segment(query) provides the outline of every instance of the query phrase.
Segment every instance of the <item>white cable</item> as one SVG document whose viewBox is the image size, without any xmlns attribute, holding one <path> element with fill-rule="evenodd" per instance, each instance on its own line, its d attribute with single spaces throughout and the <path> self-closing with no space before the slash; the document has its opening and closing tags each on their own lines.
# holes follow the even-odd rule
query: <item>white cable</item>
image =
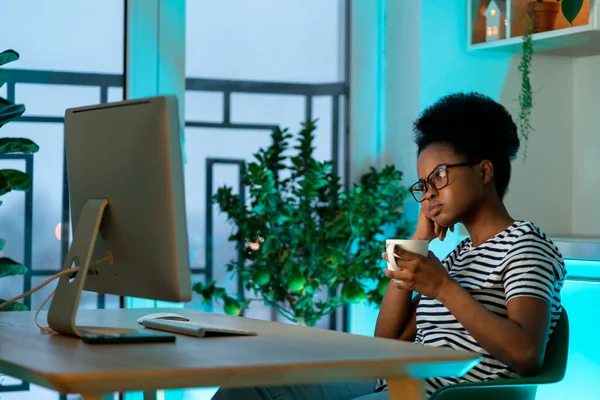
<svg viewBox="0 0 600 400">
<path fill-rule="evenodd" d="M 25 293 L 6 301 L 0 305 L 0 310 L 5 307 L 23 298 L 31 295 L 47 285 L 56 279 L 62 276 L 79 270 L 79 265 L 74 267 L 65 269 L 55 274 L 39 285 Z M 44 306 L 57 290 L 55 288 L 41 304 L 37 310 L 34 319 L 35 324 L 39 327 L 42 333 L 57 333 L 49 327 L 44 327 L 39 324 L 37 320 L 40 312 Z M 96 260 L 89 265 L 90 268 L 107 260 L 111 266 L 114 264 L 114 255 L 109 251 L 107 251 L 105 256 Z"/>
</svg>

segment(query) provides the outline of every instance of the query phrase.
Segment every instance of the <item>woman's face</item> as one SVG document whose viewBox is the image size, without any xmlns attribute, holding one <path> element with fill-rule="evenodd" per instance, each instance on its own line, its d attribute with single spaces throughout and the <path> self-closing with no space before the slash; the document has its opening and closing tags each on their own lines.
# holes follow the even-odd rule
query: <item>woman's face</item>
<svg viewBox="0 0 600 400">
<path fill-rule="evenodd" d="M 451 166 L 455 164 L 467 163 L 467 158 L 456 154 L 451 146 L 446 144 L 432 144 L 422 150 L 417 161 L 417 170 L 419 179 L 428 181 L 427 185 L 421 187 L 426 189 L 422 194 L 423 201 L 421 205 L 430 217 L 441 226 L 448 227 L 463 221 L 482 201 L 484 194 L 484 177 L 479 164 Z"/>
</svg>

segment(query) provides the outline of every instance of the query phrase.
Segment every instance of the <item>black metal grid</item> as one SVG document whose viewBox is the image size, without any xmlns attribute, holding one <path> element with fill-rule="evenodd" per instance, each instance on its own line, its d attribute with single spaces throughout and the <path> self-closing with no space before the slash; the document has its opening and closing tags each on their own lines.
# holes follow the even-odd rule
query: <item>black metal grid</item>
<svg viewBox="0 0 600 400">
<path fill-rule="evenodd" d="M 106 103 L 110 87 L 123 88 L 123 75 L 118 75 L 62 72 L 52 71 L 26 70 L 5 69 L 6 76 L 7 98 L 10 102 L 15 102 L 15 90 L 17 84 L 38 84 L 98 87 L 100 90 L 99 103 Z M 63 158 L 63 179 L 61 217 L 61 263 L 66 258 L 70 241 L 70 206 L 66 162 L 66 154 Z M 32 257 L 31 245 L 27 246 L 24 257 L 25 263 L 30 269 L 24 280 L 24 291 L 30 290 L 32 285 L 32 278 L 39 276 L 51 276 L 61 269 L 62 265 L 57 266 L 57 270 L 36 270 L 31 267 Z M 25 223 L 26 229 L 24 242 L 32 244 L 33 206 L 33 189 L 26 193 L 26 200 L 32 203 L 25 205 L 31 208 L 30 213 L 26 215 Z M 57 117 L 53 116 L 22 116 L 11 123 L 27 122 L 32 123 L 64 123 L 64 116 Z M 105 308 L 105 294 L 97 294 L 97 308 Z M 33 154 L 28 156 L 31 171 L 29 175 L 33 178 Z M 25 300 L 26 305 L 30 306 L 30 298 L 28 296 Z"/>
<path fill-rule="evenodd" d="M 212 199 L 214 186 L 213 183 L 213 173 L 215 165 L 237 165 L 239 170 L 238 192 L 243 203 L 245 200 L 245 187 L 243 183 L 243 177 L 240 171 L 245 160 L 233 159 L 206 158 L 206 213 L 205 223 L 206 231 L 206 264 L 204 268 L 191 268 L 192 274 L 199 274 L 204 273 L 207 281 L 213 280 L 214 263 L 213 262 L 213 214 Z M 238 285 L 237 289 L 239 294 L 243 296 L 244 290 L 242 283 L 238 279 Z M 240 253 L 237 258 L 241 259 L 242 255 Z"/>
<path fill-rule="evenodd" d="M 16 84 L 42 84 L 53 85 L 90 86 L 98 87 L 100 90 L 99 103 L 107 103 L 108 89 L 112 87 L 118 88 L 123 86 L 123 75 L 117 75 L 29 70 L 4 69 L 7 91 L 7 100 L 15 103 Z M 31 291 L 33 278 L 53 275 L 61 269 L 62 265 L 56 265 L 56 270 L 40 270 L 32 268 L 33 216 L 33 188 L 25 193 L 24 238 L 25 242 L 23 260 L 24 264 L 30 268 L 23 278 L 23 292 Z M 61 237 L 61 264 L 66 257 L 68 251 L 70 239 L 69 227 L 70 223 L 70 207 L 66 163 L 66 155 L 63 159 L 63 181 L 61 215 L 62 226 Z M 60 124 L 64 123 L 64 117 L 48 116 L 22 116 L 11 123 L 25 122 L 30 123 L 55 123 Z M 34 184 L 34 155 L 2 155 L 0 159 L 11 160 L 24 160 L 26 166 L 25 171 L 30 177 Z M 0 385 L 0 392 L 9 392 L 29 390 L 29 382 L 16 385 Z M 100 309 L 105 308 L 105 294 L 97 294 L 96 306 Z M 31 297 L 24 298 L 24 304 L 31 308 Z"/>
<path fill-rule="evenodd" d="M 339 148 L 340 140 L 340 103 L 342 97 L 348 100 L 348 82 L 314 84 L 220 80 L 193 78 L 186 78 L 186 91 L 218 92 L 223 94 L 222 122 L 186 121 L 184 126 L 192 128 L 211 128 L 271 131 L 278 127 L 274 124 L 264 123 L 237 123 L 231 122 L 231 95 L 235 93 L 278 95 L 294 95 L 304 97 L 304 118 L 307 123 L 313 119 L 312 101 L 315 96 L 330 96 L 332 103 L 332 135 L 331 140 L 332 146 L 331 159 L 336 174 L 340 166 Z M 208 158 L 206 166 L 206 250 L 204 267 L 192 267 L 192 274 L 199 274 L 204 273 L 207 281 L 213 280 L 213 215 L 212 198 L 214 194 L 213 179 L 213 166 L 217 164 L 242 164 L 244 160 L 222 158 L 216 159 Z M 338 329 L 337 316 L 334 312 L 330 318 L 330 329 Z M 347 311 L 345 314 L 342 330 L 348 330 Z M 243 287 L 238 283 L 238 295 L 243 296 Z M 242 194 L 244 190 L 240 175 L 239 189 Z M 350 143 L 347 139 L 344 141 L 346 149 Z M 342 162 L 344 167 L 348 163 L 346 157 Z M 272 313 L 271 318 L 275 320 L 276 314 Z M 346 124 L 348 120 L 344 119 L 342 123 Z M 345 175 L 344 182 L 349 179 Z M 346 125 L 344 131 L 348 131 Z"/>
</svg>

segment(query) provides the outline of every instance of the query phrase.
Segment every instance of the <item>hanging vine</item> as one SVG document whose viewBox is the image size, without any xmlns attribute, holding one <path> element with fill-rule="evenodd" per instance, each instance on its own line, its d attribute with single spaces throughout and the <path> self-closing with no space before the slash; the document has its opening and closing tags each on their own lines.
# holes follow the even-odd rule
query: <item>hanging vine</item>
<svg viewBox="0 0 600 400">
<path fill-rule="evenodd" d="M 532 38 L 533 26 L 533 20 L 528 17 L 524 32 L 522 42 L 522 54 L 521 61 L 518 68 L 521 76 L 521 90 L 518 98 L 520 107 L 518 119 L 520 134 L 524 141 L 524 158 L 526 158 L 527 152 L 527 144 L 530 134 L 534 130 L 531 124 L 530 120 L 533 104 L 533 100 L 532 87 L 530 79 L 532 58 L 533 54 L 533 42 Z"/>
</svg>

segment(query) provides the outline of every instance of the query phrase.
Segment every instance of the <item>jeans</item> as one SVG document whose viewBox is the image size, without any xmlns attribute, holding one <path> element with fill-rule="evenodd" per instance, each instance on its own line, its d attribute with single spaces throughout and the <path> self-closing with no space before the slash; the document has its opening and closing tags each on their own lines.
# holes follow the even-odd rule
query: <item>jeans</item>
<svg viewBox="0 0 600 400">
<path fill-rule="evenodd" d="M 219 389 L 212 400 L 320 400 L 388 400 L 389 396 L 388 391 L 374 393 L 375 381 L 360 381 L 358 382 L 341 382 L 318 384 L 311 384 L 287 386 L 226 389 Z"/>
</svg>

